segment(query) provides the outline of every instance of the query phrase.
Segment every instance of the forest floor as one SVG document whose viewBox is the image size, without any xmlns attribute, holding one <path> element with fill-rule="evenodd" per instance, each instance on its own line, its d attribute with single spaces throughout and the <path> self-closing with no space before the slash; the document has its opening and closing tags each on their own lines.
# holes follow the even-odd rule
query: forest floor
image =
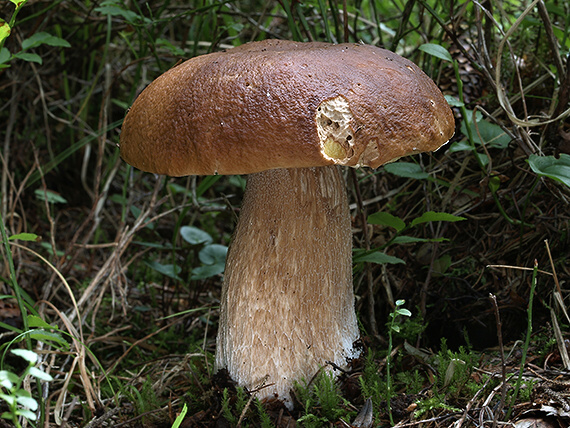
<svg viewBox="0 0 570 428">
<path fill-rule="evenodd" d="M 18 419 L 23 426 L 72 427 L 378 426 L 421 427 L 567 427 L 570 423 L 570 343 L 568 305 L 570 269 L 570 127 L 569 4 L 556 2 L 460 2 L 450 10 L 445 2 L 356 2 L 345 16 L 341 3 L 317 1 L 200 2 L 190 7 L 182 2 L 53 2 L 31 1 L 0 4 L 0 16 L 13 28 L 0 49 L 1 220 L 4 226 L 0 280 L 0 371 L 14 373 L 18 389 L 0 381 L 0 427 L 14 426 L 9 397 L 24 389 L 39 405 L 37 410 L 24 399 L 17 405 L 36 416 Z M 136 171 L 120 159 L 117 146 L 124 113 L 147 84 L 181 60 L 258 39 L 273 38 L 343 42 L 343 38 L 387 47 L 419 64 L 450 99 L 457 123 L 455 137 L 438 152 L 403 159 L 378 170 L 360 169 L 345 173 L 352 217 L 356 306 L 362 336 L 363 356 L 334 381 L 323 372 L 295 390 L 296 410 L 288 410 L 279 402 L 260 403 L 251 393 L 235 386 L 224 372 L 215 373 L 213 364 L 223 270 L 223 257 L 206 260 L 203 253 L 229 246 L 243 196 L 245 176 L 221 176 L 170 178 Z M 32 349 L 39 357 L 36 367 L 51 377 L 50 382 L 32 374 L 14 349 Z M 463 220 L 413 222 L 427 213 L 448 213 Z M 358 261 L 362 249 L 379 255 L 380 262 Z"/>
</svg>

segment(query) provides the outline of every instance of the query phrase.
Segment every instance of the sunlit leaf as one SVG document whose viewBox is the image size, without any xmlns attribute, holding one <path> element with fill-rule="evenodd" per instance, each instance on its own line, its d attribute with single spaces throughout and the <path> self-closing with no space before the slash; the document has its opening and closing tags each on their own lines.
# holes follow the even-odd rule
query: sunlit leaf
<svg viewBox="0 0 570 428">
<path fill-rule="evenodd" d="M 0 386 L 1 386 L 7 389 L 11 389 L 13 385 L 17 383 L 19 379 L 17 375 L 9 371 L 4 370 L 0 370 Z"/>
<path fill-rule="evenodd" d="M 30 396 L 26 394 L 20 394 L 16 399 L 16 400 L 19 404 L 32 411 L 33 411 L 37 410 L 38 406 L 38 404 L 36 400 Z M 24 393 L 28 392 L 24 390 L 23 390 L 19 390 Z"/>
<path fill-rule="evenodd" d="M 24 359 L 30 363 L 36 363 L 38 357 L 36 353 L 32 351 L 25 349 L 13 349 L 12 351 L 11 349 L 11 353 L 20 357 Z"/>
<path fill-rule="evenodd" d="M 18 234 L 12 235 L 7 239 L 11 240 L 32 241 L 38 241 L 42 239 L 37 235 L 32 233 L 20 233 Z"/>
<path fill-rule="evenodd" d="M 11 29 L 8 23 L 7 24 L 4 20 L 0 19 L 0 42 L 1 42 L 7 38 L 10 34 L 11 33 Z"/>
<path fill-rule="evenodd" d="M 50 375 L 35 367 L 30 367 L 29 372 L 29 374 L 33 376 L 38 379 L 48 382 L 53 381 L 53 377 Z"/>
<path fill-rule="evenodd" d="M 395 311 L 398 315 L 410 317 L 413 314 L 407 309 L 403 308 L 399 308 Z"/>
<path fill-rule="evenodd" d="M 23 6 L 28 0 L 10 0 L 15 6 L 16 4 L 16 8 L 19 8 Z"/>
<path fill-rule="evenodd" d="M 0 400 L 4 400 L 5 402 L 11 406 L 15 404 L 16 400 L 14 396 L 5 394 L 0 394 Z M 6 413 L 3 413 L 1 417 L 4 418 L 5 418 Z"/>
<path fill-rule="evenodd" d="M 36 414 L 30 410 L 26 409 L 20 409 L 22 408 L 15 410 L 15 414 L 18 416 L 22 416 L 29 420 L 34 421 L 36 420 Z"/>
</svg>

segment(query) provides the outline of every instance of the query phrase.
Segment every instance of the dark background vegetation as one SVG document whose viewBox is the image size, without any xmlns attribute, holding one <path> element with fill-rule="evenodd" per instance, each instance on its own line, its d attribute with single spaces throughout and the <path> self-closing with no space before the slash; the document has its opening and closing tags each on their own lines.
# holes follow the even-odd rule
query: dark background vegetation
<svg viewBox="0 0 570 428">
<path fill-rule="evenodd" d="M 4 47 L 13 55 L 0 68 L 1 213 L 8 237 L 25 232 L 37 235 L 37 241 L 10 240 L 14 272 L 4 245 L 0 281 L 0 368 L 20 373 L 23 366 L 6 351 L 19 347 L 33 348 L 54 381 L 30 389 L 40 404 L 37 426 L 88 426 L 170 426 L 185 403 L 188 411 L 184 426 L 348 426 L 369 397 L 373 400 L 374 427 L 400 421 L 427 426 L 473 425 L 483 414 L 487 421 L 514 419 L 530 408 L 532 385 L 570 369 L 563 356 L 568 320 L 563 314 L 569 271 L 569 186 L 537 173 L 529 162 L 533 154 L 553 162 L 552 175 L 568 179 L 570 166 L 556 163 L 570 152 L 569 91 L 570 7 L 566 1 L 467 1 L 438 0 L 378 1 L 229 1 L 29 1 L 21 7 Z M 354 282 L 366 356 L 336 384 L 314 381 L 318 391 L 300 391 L 298 409 L 291 413 L 275 405 L 263 407 L 213 373 L 212 365 L 221 283 L 220 260 L 204 257 L 203 249 L 214 244 L 229 245 L 245 182 L 244 177 L 159 177 L 134 170 L 120 160 L 117 145 L 125 110 L 148 83 L 183 59 L 265 38 L 368 43 L 388 48 L 418 63 L 455 102 L 457 130 L 452 142 L 435 153 L 402 160 L 386 169 L 345 172 L 353 216 L 354 246 L 399 258 L 403 263 L 355 263 Z M 368 215 L 385 211 L 407 223 L 432 210 L 466 218 L 458 222 L 429 222 L 401 231 L 410 243 L 392 241 L 399 233 L 384 222 L 367 221 Z M 526 393 L 512 400 L 514 379 L 506 388 L 505 373 L 518 375 L 523 354 L 533 372 L 525 371 Z M 534 265 L 546 272 L 536 275 L 531 341 L 525 345 Z M 400 334 L 386 327 L 400 298 L 413 315 L 397 317 Z M 24 40 L 45 32 L 69 43 L 48 42 L 25 49 Z M 418 48 L 426 42 L 444 47 L 451 55 L 446 60 Z M 17 5 L 7 1 L 0 3 L 0 17 L 9 22 Z M 386 388 L 387 369 L 397 373 L 393 391 Z M 392 358 L 387 360 L 388 334 L 394 334 Z M 497 336 L 497 312 L 502 323 L 502 341 Z"/>
</svg>

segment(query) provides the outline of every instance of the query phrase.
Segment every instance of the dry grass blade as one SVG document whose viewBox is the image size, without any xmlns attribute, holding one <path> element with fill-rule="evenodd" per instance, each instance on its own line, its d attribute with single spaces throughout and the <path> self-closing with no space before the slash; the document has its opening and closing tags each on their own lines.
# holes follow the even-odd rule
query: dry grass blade
<svg viewBox="0 0 570 428">
<path fill-rule="evenodd" d="M 81 319 L 78 305 L 72 290 L 69 284 L 65 278 L 53 264 L 51 263 L 44 257 L 35 251 L 25 246 L 19 244 L 15 242 L 10 242 L 11 245 L 15 247 L 28 252 L 32 254 L 38 258 L 50 268 L 54 273 L 61 281 L 64 285 L 67 292 L 73 304 L 75 312 L 79 319 Z M 79 324 L 79 336 L 75 337 L 80 337 L 83 341 L 83 333 L 81 324 Z"/>
<path fill-rule="evenodd" d="M 509 39 L 519 27 L 525 18 L 533 11 L 535 7 L 541 0 L 534 0 L 521 14 L 505 34 L 498 46 L 496 59 L 495 78 L 495 83 L 497 90 L 497 96 L 500 104 L 512 123 L 523 128 L 541 126 L 562 120 L 570 114 L 570 108 L 561 113 L 556 118 L 542 119 L 519 119 L 516 115 L 501 82 L 502 60 L 503 53 L 505 46 Z M 521 76 L 517 65 L 517 61 L 513 61 L 516 67 L 518 76 Z"/>
<path fill-rule="evenodd" d="M 82 312 L 89 313 L 100 305 L 100 300 L 104 294 L 106 289 L 111 282 L 116 283 L 122 272 L 120 259 L 139 230 L 144 227 L 148 219 L 155 210 L 157 203 L 157 195 L 162 186 L 162 179 L 158 179 L 155 184 L 153 192 L 148 205 L 146 209 L 142 211 L 131 228 L 126 226 L 119 234 L 116 240 L 116 246 L 114 250 L 88 286 L 83 292 L 78 301 L 78 306 L 87 305 Z M 94 297 L 98 286 L 102 287 L 98 294 L 98 298 Z M 93 325 L 96 311 L 92 313 Z M 124 292 L 120 294 L 125 298 Z"/>
</svg>

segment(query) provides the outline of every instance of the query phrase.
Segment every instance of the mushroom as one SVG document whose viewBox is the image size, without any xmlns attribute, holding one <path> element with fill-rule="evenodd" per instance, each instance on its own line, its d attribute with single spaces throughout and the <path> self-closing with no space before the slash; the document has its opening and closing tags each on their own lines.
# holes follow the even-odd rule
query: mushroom
<svg viewBox="0 0 570 428">
<path fill-rule="evenodd" d="M 291 390 L 296 380 L 309 380 L 329 362 L 342 368 L 361 353 L 356 343 L 359 338 L 352 283 L 351 222 L 344 180 L 337 166 L 376 167 L 406 155 L 435 150 L 448 141 L 454 132 L 454 116 L 439 89 L 415 64 L 389 51 L 368 45 L 266 40 L 249 43 L 229 50 L 192 58 L 160 76 L 141 93 L 125 117 L 120 138 L 120 152 L 123 159 L 140 170 L 173 176 L 220 174 L 249 174 L 239 220 L 228 253 L 222 291 L 215 363 L 218 369 L 226 368 L 234 381 L 251 391 L 260 388 L 258 398 L 276 397 L 292 408 Z"/>
</svg>

